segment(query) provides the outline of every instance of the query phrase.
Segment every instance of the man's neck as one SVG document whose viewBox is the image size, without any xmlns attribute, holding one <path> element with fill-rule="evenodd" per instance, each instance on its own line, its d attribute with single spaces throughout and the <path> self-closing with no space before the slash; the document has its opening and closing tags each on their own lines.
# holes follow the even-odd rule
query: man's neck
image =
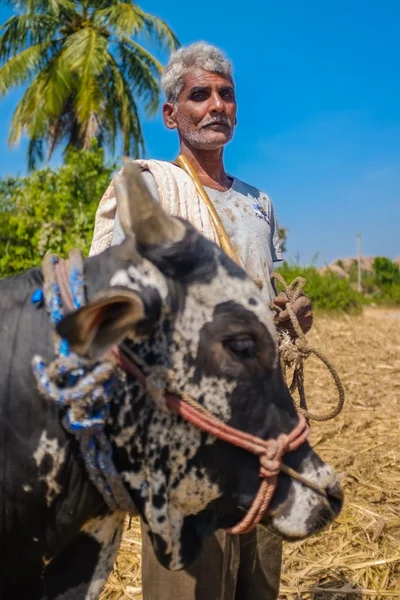
<svg viewBox="0 0 400 600">
<path fill-rule="evenodd" d="M 232 181 L 228 176 L 225 171 L 223 163 L 223 148 L 212 150 L 199 150 L 191 147 L 183 141 L 181 141 L 180 149 L 180 153 L 187 158 L 203 185 L 215 189 L 227 189 L 231 186 Z"/>
</svg>

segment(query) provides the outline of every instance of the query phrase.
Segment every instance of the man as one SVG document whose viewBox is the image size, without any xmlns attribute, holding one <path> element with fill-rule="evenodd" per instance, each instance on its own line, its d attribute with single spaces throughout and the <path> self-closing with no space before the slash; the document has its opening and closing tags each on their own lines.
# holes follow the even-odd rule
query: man
<svg viewBox="0 0 400 600">
<path fill-rule="evenodd" d="M 187 218 L 207 236 L 222 245 L 221 233 L 228 237 L 230 246 L 238 261 L 259 286 L 266 302 L 273 300 L 283 310 L 285 305 L 285 297 L 277 297 L 270 276 L 276 261 L 282 260 L 276 219 L 271 201 L 266 194 L 226 173 L 223 161 L 223 148 L 231 139 L 237 122 L 236 117 L 237 109 L 231 65 L 219 49 L 204 43 L 197 43 L 173 53 L 162 77 L 162 85 L 167 99 L 163 107 L 163 119 L 167 128 L 178 132 L 181 158 L 176 164 L 159 161 L 137 161 L 143 169 L 143 176 L 153 195 L 173 214 Z M 275 600 L 278 594 L 282 546 L 282 541 L 258 526 L 254 532 L 237 537 L 221 531 L 207 539 L 201 556 L 185 571 L 169 572 L 157 563 L 148 536 L 143 529 L 143 600 Z M 111 183 L 99 206 L 91 250 L 92 254 L 102 251 L 108 246 L 122 241 L 123 235 L 117 218 L 114 187 Z M 306 333 L 310 328 L 312 323 L 311 305 L 304 295 L 297 302 L 294 308 L 300 324 Z M 277 325 L 291 330 L 289 317 L 285 309 L 277 317 Z M 218 226 L 202 196 L 202 191 L 206 193 L 217 213 Z M 188 169 L 181 168 L 189 163 Z"/>
</svg>

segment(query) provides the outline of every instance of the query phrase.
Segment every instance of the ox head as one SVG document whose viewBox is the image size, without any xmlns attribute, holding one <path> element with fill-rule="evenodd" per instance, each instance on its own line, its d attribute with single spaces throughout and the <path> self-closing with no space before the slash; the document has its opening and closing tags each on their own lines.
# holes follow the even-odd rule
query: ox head
<svg viewBox="0 0 400 600">
<path fill-rule="evenodd" d="M 299 419 L 280 370 L 273 319 L 256 286 L 221 250 L 201 235 L 187 222 L 167 215 L 152 198 L 133 164 L 128 162 L 116 182 L 119 214 L 126 236 L 124 243 L 87 262 L 87 270 L 96 269 L 98 292 L 85 307 L 67 316 L 59 326 L 59 331 L 78 353 L 91 357 L 100 356 L 124 341 L 148 377 L 146 391 L 129 375 L 114 401 L 107 432 L 114 445 L 114 459 L 124 482 L 147 525 L 159 560 L 169 569 L 180 569 L 195 558 L 206 535 L 219 528 L 231 527 L 243 517 L 252 503 L 260 484 L 258 460 L 255 456 L 206 434 L 167 410 L 163 404 L 163 391 L 168 386 L 191 396 L 215 415 L 232 426 L 265 439 L 274 438 L 293 429 Z M 342 498 L 336 475 L 305 442 L 299 449 L 285 456 L 284 462 L 327 491 L 327 498 L 282 473 L 264 523 L 286 539 L 298 539 L 309 535 L 327 525 L 340 511 Z M 102 266 L 109 265 L 107 278 Z"/>
</svg>

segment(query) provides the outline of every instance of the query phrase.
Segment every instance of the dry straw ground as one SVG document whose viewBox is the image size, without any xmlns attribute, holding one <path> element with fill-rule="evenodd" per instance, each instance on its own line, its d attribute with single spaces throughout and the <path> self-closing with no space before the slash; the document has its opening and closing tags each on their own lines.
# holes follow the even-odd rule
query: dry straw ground
<svg viewBox="0 0 400 600">
<path fill-rule="evenodd" d="M 280 600 L 360 600 L 392 598 L 400 599 L 400 312 L 369 309 L 362 316 L 333 318 L 322 316 L 317 318 L 310 342 L 325 352 L 337 367 L 345 386 L 347 399 L 343 413 L 332 422 L 313 425 L 311 439 L 318 452 L 341 473 L 346 496 L 345 507 L 339 519 L 326 531 L 306 541 L 285 545 Z M 103 596 L 102 600 L 141 600 L 140 565 L 140 533 L 136 520 L 125 533 L 118 559 Z M 306 367 L 306 379 L 310 408 L 323 411 L 334 402 L 334 390 L 327 373 L 319 363 L 310 358 Z"/>
</svg>

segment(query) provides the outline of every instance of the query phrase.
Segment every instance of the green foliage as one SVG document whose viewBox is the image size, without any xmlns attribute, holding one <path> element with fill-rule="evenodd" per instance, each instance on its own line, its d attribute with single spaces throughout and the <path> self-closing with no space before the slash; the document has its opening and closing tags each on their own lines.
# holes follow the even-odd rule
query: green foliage
<svg viewBox="0 0 400 600">
<path fill-rule="evenodd" d="M 16 14 L 0 27 L 0 97 L 17 85 L 29 84 L 14 114 L 10 131 L 9 142 L 14 145 L 24 133 L 30 140 L 28 151 L 28 167 L 33 169 L 37 161 L 43 160 L 45 149 L 50 157 L 56 147 L 63 143 L 69 148 L 88 149 L 93 138 L 113 151 L 117 135 L 121 133 L 123 153 L 136 158 L 145 149 L 137 103 L 139 100 L 148 114 L 154 114 L 159 104 L 159 77 L 162 67 L 158 60 L 134 38 L 146 35 L 160 48 L 169 51 L 178 47 L 178 41 L 168 26 L 160 19 L 145 12 L 132 0 L 89 0 L 83 3 L 70 0 L 33 1 L 29 0 L 9 0 L 16 7 Z"/>
<path fill-rule="evenodd" d="M 383 305 L 400 307 L 400 284 L 395 284 L 397 285 L 390 286 L 390 288 L 385 289 L 383 293 L 377 298 L 377 303 Z"/>
<path fill-rule="evenodd" d="M 288 229 L 283 227 L 280 227 L 278 231 L 278 236 L 282 253 L 285 253 L 286 251 L 287 239 Z"/>
<path fill-rule="evenodd" d="M 93 232 L 95 214 L 99 200 L 108 186 L 117 165 L 104 163 L 103 151 L 94 147 L 88 151 L 72 149 L 68 151 L 64 165 L 55 170 L 48 168 L 40 170 L 27 177 L 17 178 L 10 177 L 0 181 L 0 277 L 14 274 L 39 264 L 43 256 L 49 250 L 64 256 L 71 249 L 77 247 L 87 253 Z"/>
<path fill-rule="evenodd" d="M 376 257 L 374 260 L 372 268 L 373 268 L 374 280 L 379 289 L 379 293 L 377 294 L 376 301 L 380 304 L 393 305 L 400 306 L 400 266 L 389 259 L 385 257 Z"/>
<path fill-rule="evenodd" d="M 375 257 L 372 267 L 374 272 L 376 282 L 378 286 L 382 288 L 386 288 L 393 285 L 400 284 L 400 273 L 399 266 L 394 263 L 389 259 L 385 257 Z"/>
<path fill-rule="evenodd" d="M 305 288 L 305 292 L 312 302 L 315 309 L 341 311 L 348 313 L 356 313 L 360 312 L 363 302 L 363 297 L 354 290 L 346 279 L 341 279 L 332 273 L 322 274 L 313 266 L 305 267 L 301 267 L 284 262 L 278 270 L 288 284 L 299 276 L 304 277 L 307 281 Z"/>
<path fill-rule="evenodd" d="M 339 277 L 333 272 L 326 271 L 322 274 L 315 266 L 301 267 L 284 262 L 278 270 L 288 283 L 298 276 L 304 277 L 307 281 L 305 292 L 311 299 L 315 309 L 343 311 L 349 313 L 359 312 L 363 305 L 371 303 L 392 306 L 400 306 L 400 271 L 399 266 L 386 257 L 376 257 L 370 271 L 366 270 L 362 271 L 362 282 L 363 294 L 356 292 L 357 272 L 357 262 L 355 261 L 347 267 L 348 279 Z M 337 264 L 343 268 L 344 263 L 338 261 Z"/>
</svg>

